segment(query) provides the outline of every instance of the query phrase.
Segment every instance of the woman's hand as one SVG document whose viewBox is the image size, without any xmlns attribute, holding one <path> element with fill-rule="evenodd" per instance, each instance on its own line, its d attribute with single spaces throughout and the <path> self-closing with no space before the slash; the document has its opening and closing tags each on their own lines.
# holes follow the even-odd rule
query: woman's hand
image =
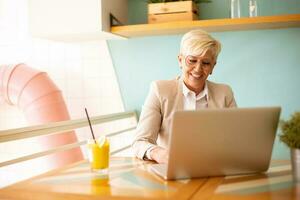
<svg viewBox="0 0 300 200">
<path fill-rule="evenodd" d="M 158 163 L 167 163 L 168 159 L 168 151 L 165 149 L 161 147 L 156 147 L 150 151 L 150 155 L 152 159 Z"/>
</svg>

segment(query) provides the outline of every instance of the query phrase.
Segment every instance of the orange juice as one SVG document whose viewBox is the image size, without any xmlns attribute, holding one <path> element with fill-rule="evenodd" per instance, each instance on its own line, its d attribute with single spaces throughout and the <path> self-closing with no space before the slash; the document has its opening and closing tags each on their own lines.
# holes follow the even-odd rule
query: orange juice
<svg viewBox="0 0 300 200">
<path fill-rule="evenodd" d="M 91 141 L 89 141 L 88 146 L 89 154 L 89 158 L 91 165 L 91 169 L 95 171 L 107 169 L 109 166 L 109 151 L 110 147 L 108 139 L 104 137 L 99 140 L 98 139 L 96 144 L 93 140 Z"/>
</svg>

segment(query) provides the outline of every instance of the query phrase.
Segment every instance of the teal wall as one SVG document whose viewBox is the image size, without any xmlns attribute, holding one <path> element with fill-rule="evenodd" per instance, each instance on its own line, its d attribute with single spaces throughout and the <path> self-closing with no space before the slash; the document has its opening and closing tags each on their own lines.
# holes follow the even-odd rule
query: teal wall
<svg viewBox="0 0 300 200">
<path fill-rule="evenodd" d="M 222 50 L 213 74 L 209 79 L 214 81 L 229 84 L 233 89 L 239 107 L 280 105 L 283 108 L 281 117 L 286 119 L 293 112 L 300 109 L 300 63 L 300 28 L 288 28 L 290 29 L 270 30 L 246 31 L 212 33 L 222 44 Z M 154 80 L 163 79 L 171 79 L 180 74 L 177 59 L 179 48 L 179 43 L 182 35 L 173 35 L 171 36 L 163 36 L 143 37 L 126 40 L 116 40 L 108 42 L 121 90 L 122 95 L 126 110 L 130 110 L 134 109 L 140 111 L 143 103 L 148 92 L 150 82 Z M 280 3 L 279 0 L 263 0 L 270 3 L 270 8 L 277 8 L 268 11 L 267 6 L 261 6 L 268 14 L 293 13 L 300 13 L 300 0 L 285 0 L 286 4 Z M 144 0 L 129 0 L 130 23 L 145 23 L 146 18 L 145 9 L 146 4 Z M 273 153 L 273 158 L 288 158 L 289 155 L 288 150 L 277 138 Z M 215 0 L 210 4 L 216 4 L 220 10 L 225 1 L 219 0 Z"/>
</svg>

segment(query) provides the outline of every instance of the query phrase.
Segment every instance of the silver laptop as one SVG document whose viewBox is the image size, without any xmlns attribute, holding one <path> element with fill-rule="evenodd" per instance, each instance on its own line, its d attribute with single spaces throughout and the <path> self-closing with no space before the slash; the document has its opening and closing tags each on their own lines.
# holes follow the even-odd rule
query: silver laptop
<svg viewBox="0 0 300 200">
<path fill-rule="evenodd" d="M 260 108 L 238 108 L 216 109 L 208 109 L 196 111 L 178 111 L 174 113 L 172 125 L 172 130 L 169 140 L 169 158 L 167 164 L 153 164 L 150 169 L 167 180 L 213 176 L 232 175 L 254 173 L 267 171 L 271 157 L 273 145 L 279 119 L 281 107 L 262 107 Z"/>
</svg>

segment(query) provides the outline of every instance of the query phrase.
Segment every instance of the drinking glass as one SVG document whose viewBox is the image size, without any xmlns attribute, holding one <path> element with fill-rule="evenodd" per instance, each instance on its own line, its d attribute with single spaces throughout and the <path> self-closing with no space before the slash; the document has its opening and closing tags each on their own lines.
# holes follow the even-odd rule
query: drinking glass
<svg viewBox="0 0 300 200">
<path fill-rule="evenodd" d="M 96 140 L 97 142 L 94 140 L 88 140 L 87 148 L 88 150 L 88 156 L 90 164 L 91 170 L 95 172 L 102 173 L 107 173 L 109 166 L 109 151 L 110 147 L 109 140 L 105 137 L 101 138 Z"/>
<path fill-rule="evenodd" d="M 230 12 L 231 14 L 231 18 L 240 18 L 241 14 L 240 16 L 240 0 L 231 0 L 231 8 Z"/>
<path fill-rule="evenodd" d="M 249 0 L 249 17 L 257 17 L 258 15 L 258 13 L 257 0 Z"/>
</svg>

